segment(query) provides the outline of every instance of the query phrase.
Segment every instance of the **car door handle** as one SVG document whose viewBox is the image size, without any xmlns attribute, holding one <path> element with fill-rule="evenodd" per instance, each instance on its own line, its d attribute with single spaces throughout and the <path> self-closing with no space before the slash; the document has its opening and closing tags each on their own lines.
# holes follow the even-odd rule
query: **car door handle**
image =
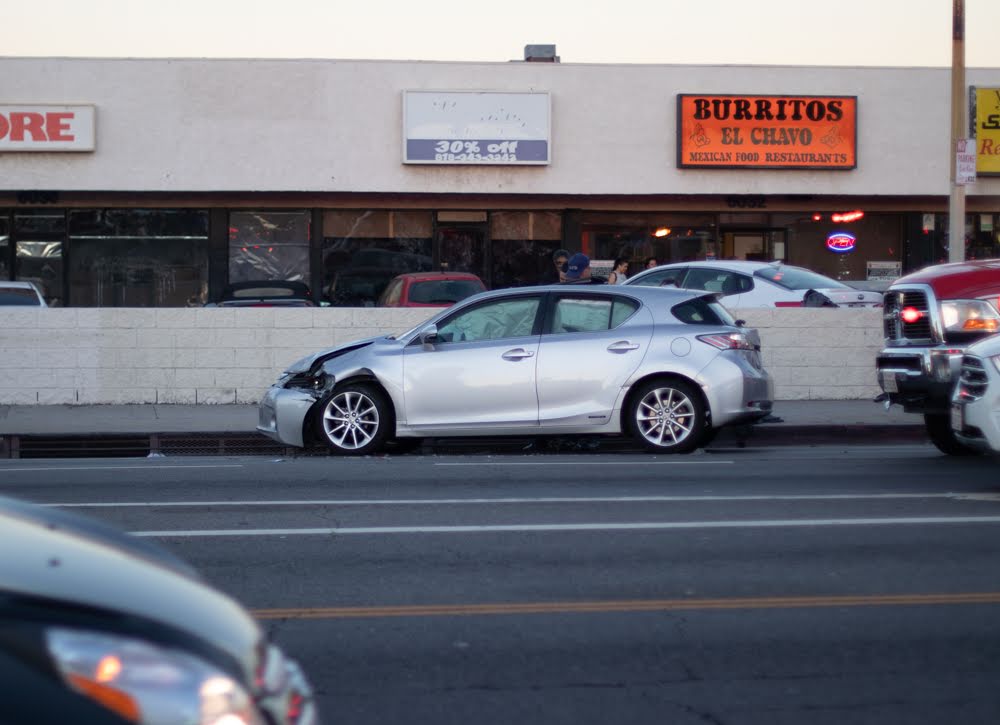
<svg viewBox="0 0 1000 725">
<path fill-rule="evenodd" d="M 516 348 L 508 351 L 502 354 L 502 358 L 506 360 L 518 360 L 533 357 L 535 353 L 532 351 L 521 348 Z"/>
<path fill-rule="evenodd" d="M 625 352 L 638 349 L 640 345 L 636 343 L 632 343 L 628 341 L 621 341 L 610 344 L 607 348 L 608 351 L 613 352 Z"/>
</svg>

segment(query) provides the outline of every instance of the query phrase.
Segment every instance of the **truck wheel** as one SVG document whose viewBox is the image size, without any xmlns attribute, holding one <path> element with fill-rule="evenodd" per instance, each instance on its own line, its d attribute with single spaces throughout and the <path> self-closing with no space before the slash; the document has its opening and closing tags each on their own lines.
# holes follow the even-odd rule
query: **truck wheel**
<svg viewBox="0 0 1000 725">
<path fill-rule="evenodd" d="M 924 420 L 927 433 L 933 444 L 943 453 L 954 456 L 967 456 L 978 455 L 977 451 L 967 446 L 957 439 L 951 427 L 949 415 L 943 414 L 934 414 L 924 413 Z"/>
</svg>

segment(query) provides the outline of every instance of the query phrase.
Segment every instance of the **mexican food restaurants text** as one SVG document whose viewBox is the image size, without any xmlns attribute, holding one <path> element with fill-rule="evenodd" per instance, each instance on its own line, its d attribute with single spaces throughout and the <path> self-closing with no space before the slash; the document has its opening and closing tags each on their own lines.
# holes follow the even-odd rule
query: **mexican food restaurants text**
<svg viewBox="0 0 1000 725">
<path fill-rule="evenodd" d="M 684 168 L 852 169 L 856 167 L 856 96 L 760 96 L 679 94 L 678 99 L 678 166 Z"/>
</svg>

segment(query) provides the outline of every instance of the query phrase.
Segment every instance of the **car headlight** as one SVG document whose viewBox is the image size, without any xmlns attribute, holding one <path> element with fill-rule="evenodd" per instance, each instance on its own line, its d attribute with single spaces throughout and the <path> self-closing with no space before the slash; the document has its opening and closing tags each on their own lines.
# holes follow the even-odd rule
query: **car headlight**
<svg viewBox="0 0 1000 725">
<path fill-rule="evenodd" d="M 64 680 L 74 690 L 132 722 L 142 725 L 166 725 L 176 723 L 196 723 L 200 725 L 264 725 L 251 698 L 240 684 L 214 666 L 190 654 L 133 638 L 88 631 L 54 628 L 46 631 L 48 652 Z"/>
<path fill-rule="evenodd" d="M 941 303 L 942 322 L 946 332 L 997 332 L 1000 328 L 1000 316 L 997 312 L 988 302 L 981 300 L 956 300 Z"/>
</svg>

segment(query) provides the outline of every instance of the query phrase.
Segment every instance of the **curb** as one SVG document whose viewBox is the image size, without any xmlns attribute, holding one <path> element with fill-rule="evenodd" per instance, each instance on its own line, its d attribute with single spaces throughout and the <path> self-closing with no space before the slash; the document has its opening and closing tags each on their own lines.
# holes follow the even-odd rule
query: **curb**
<svg viewBox="0 0 1000 725">
<path fill-rule="evenodd" d="M 286 446 L 255 432 L 193 432 L 189 433 L 144 433 L 116 434 L 108 433 L 25 435 L 8 434 L 0 436 L 0 459 L 178 456 L 276 456 L 293 457 L 330 455 L 322 446 L 300 449 Z M 724 429 L 706 449 L 823 445 L 878 445 L 928 442 L 923 425 L 801 425 L 765 424 Z M 523 437 L 503 438 L 429 438 L 413 453 L 422 454 L 612 452 L 643 452 L 642 448 L 626 437 L 567 436 Z"/>
</svg>

